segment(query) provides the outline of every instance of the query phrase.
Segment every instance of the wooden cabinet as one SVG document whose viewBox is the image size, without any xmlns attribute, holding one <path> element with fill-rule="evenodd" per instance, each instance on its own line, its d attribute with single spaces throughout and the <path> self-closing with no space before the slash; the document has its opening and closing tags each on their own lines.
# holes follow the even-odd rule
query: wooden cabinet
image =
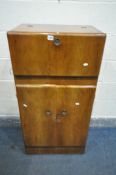
<svg viewBox="0 0 116 175">
<path fill-rule="evenodd" d="M 96 87 L 97 79 L 100 67 L 103 51 L 105 40 L 105 34 L 90 26 L 68 26 L 46 25 L 20 25 L 20 26 L 11 31 L 8 32 L 8 37 L 9 45 L 15 80 L 20 113 L 22 127 L 23 131 L 25 146 L 27 153 L 80 153 L 84 152 L 92 108 Z"/>
</svg>

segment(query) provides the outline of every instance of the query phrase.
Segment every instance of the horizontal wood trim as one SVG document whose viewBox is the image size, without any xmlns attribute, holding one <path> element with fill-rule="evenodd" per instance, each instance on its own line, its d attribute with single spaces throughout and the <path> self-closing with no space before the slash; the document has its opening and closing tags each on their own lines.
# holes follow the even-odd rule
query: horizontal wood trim
<svg viewBox="0 0 116 175">
<path fill-rule="evenodd" d="M 90 86 L 89 84 L 88 86 L 86 85 L 83 86 L 79 85 L 55 85 L 51 84 L 53 85 L 49 84 L 40 84 L 42 85 L 36 84 L 32 85 L 28 84 L 24 84 L 20 85 L 21 84 L 16 84 L 16 87 L 25 88 L 43 88 L 47 87 L 52 88 L 96 88 L 96 86 L 92 85 Z"/>
<path fill-rule="evenodd" d="M 27 147 L 26 145 L 25 149 L 26 153 L 31 154 L 38 154 L 36 153 L 41 154 L 60 154 L 58 153 L 63 154 L 76 154 L 74 153 L 83 154 L 85 151 L 85 147 L 84 146 L 82 147 L 45 147 L 47 148 L 43 147 Z"/>
<path fill-rule="evenodd" d="M 43 77 L 45 78 L 41 77 L 36 78 L 32 77 L 31 78 L 27 77 L 18 77 L 18 79 L 16 75 L 15 78 L 16 87 L 18 85 L 24 85 L 28 84 L 31 85 L 40 84 L 38 85 L 43 84 L 41 85 L 45 84 L 58 85 L 87 85 L 85 86 L 92 85 L 96 85 L 97 81 L 97 79 L 92 77 L 93 78 L 84 78 L 68 77 Z"/>
<path fill-rule="evenodd" d="M 98 82 L 97 87 L 96 96 L 96 100 L 104 100 L 102 99 L 106 100 L 106 104 L 108 100 L 116 100 L 116 83 L 103 83 Z M 0 100 L 9 100 L 16 99 L 16 93 L 15 88 L 14 81 L 0 81 L 0 98 L 1 96 Z M 90 85 L 94 85 L 92 82 L 91 84 L 87 84 Z M 1 107 L 2 108 L 4 108 L 3 104 Z M 26 84 L 26 83 L 25 82 L 21 85 Z M 30 83 L 26 82 L 28 83 L 27 84 L 32 84 Z M 37 81 L 36 85 L 38 83 Z M 18 84 L 20 84 L 19 82 Z"/>
<path fill-rule="evenodd" d="M 66 79 L 73 80 L 80 80 L 84 79 L 88 80 L 91 79 L 95 79 L 99 77 L 97 76 L 86 76 L 88 77 L 80 76 L 50 76 L 46 75 L 42 76 L 41 74 L 41 76 L 35 75 L 22 75 L 24 76 L 20 75 L 14 75 L 14 77 L 18 80 L 19 78 L 19 80 L 23 79 L 21 80 L 25 79 L 23 80 L 30 79 L 32 80 L 33 78 L 34 80 L 39 79 L 43 80 L 47 79 L 56 80 L 56 79 L 60 80 L 58 79 L 63 80 L 68 80 Z"/>
</svg>

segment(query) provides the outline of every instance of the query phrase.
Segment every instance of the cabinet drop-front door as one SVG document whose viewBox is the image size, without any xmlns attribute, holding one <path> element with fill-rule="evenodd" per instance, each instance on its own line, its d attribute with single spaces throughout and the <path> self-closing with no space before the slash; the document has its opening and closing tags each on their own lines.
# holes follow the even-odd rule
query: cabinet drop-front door
<svg viewBox="0 0 116 175">
<path fill-rule="evenodd" d="M 20 35 L 12 35 L 12 33 L 8 35 L 9 40 L 9 44 L 11 52 L 13 69 L 15 75 L 20 75 L 24 76 L 28 75 L 39 76 L 37 75 L 48 76 L 86 76 L 84 77 L 93 76 L 98 76 L 101 61 L 103 50 L 105 39 L 105 37 L 97 36 L 91 36 L 93 35 L 88 36 L 74 35 L 75 36 L 65 35 L 54 35 L 55 40 L 54 41 L 50 41 L 47 39 L 48 35 L 44 34 L 26 34 L 24 33 Z"/>
</svg>

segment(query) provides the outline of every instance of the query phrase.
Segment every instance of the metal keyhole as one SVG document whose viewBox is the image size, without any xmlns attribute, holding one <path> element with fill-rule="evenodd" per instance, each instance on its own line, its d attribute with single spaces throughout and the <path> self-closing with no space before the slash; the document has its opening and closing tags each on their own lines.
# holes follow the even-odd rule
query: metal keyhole
<svg viewBox="0 0 116 175">
<path fill-rule="evenodd" d="M 56 38 L 55 37 L 54 41 L 53 41 L 55 46 L 60 46 L 61 44 L 61 43 L 60 39 Z"/>
</svg>

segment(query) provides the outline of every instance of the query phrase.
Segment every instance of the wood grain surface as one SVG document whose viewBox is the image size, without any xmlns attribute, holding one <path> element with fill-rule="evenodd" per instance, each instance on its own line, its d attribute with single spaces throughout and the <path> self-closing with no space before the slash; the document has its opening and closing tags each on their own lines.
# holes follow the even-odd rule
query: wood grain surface
<svg viewBox="0 0 116 175">
<path fill-rule="evenodd" d="M 17 92 L 21 117 L 25 142 L 27 146 L 83 146 L 86 140 L 88 127 L 89 127 L 89 123 L 91 112 L 94 96 L 95 90 L 95 86 L 91 87 L 88 86 L 88 88 L 83 86 L 80 87 L 76 85 L 72 87 L 67 85 L 59 85 L 55 86 L 49 85 L 48 87 L 43 85 L 37 86 L 35 85 L 34 87 L 30 86 L 17 87 Z M 47 111 L 50 111 L 51 115 L 47 115 Z M 63 115 L 63 111 L 65 111 L 66 115 Z"/>
<path fill-rule="evenodd" d="M 8 37 L 9 43 L 12 62 L 14 73 L 16 75 L 33 75 L 38 76 L 36 75 L 49 76 L 47 75 L 56 76 L 86 76 L 84 77 L 91 76 L 98 76 L 103 50 L 105 40 L 105 36 L 97 35 L 99 36 L 93 35 L 95 36 L 74 36 L 68 35 L 70 36 L 60 35 L 54 35 L 54 38 L 59 39 L 62 45 L 56 46 L 53 41 L 49 41 L 47 38 L 47 34 L 34 34 L 34 35 L 30 33 L 16 34 L 9 34 L 8 32 Z"/>
<path fill-rule="evenodd" d="M 14 75 L 19 106 L 20 115 L 23 132 L 25 147 L 27 153 L 83 153 L 85 148 L 88 132 L 89 124 L 91 116 L 92 108 L 101 61 L 105 42 L 106 35 L 95 28 L 91 26 L 69 26 L 37 25 L 22 25 L 8 32 L 8 39 Z"/>
</svg>

